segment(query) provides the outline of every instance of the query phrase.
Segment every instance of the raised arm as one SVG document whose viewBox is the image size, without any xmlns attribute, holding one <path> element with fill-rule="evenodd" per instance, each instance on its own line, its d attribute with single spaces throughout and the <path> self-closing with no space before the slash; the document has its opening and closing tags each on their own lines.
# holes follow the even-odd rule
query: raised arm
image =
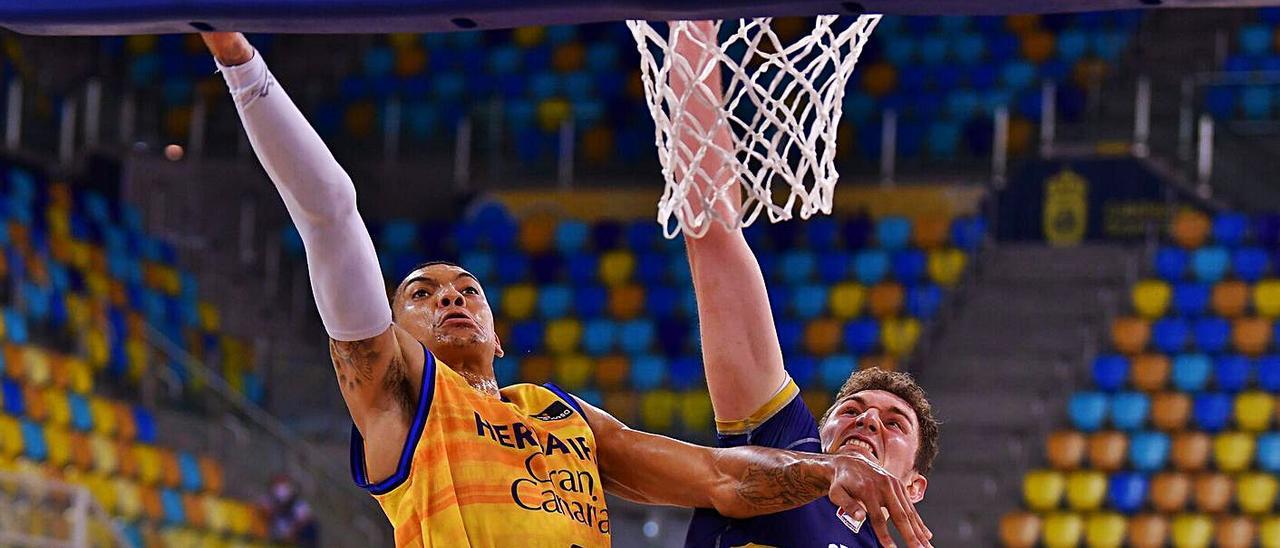
<svg viewBox="0 0 1280 548">
<path fill-rule="evenodd" d="M 366 469 L 373 482 L 393 474 L 413 410 L 404 407 L 417 399 L 425 353 L 412 337 L 392 324 L 392 315 L 374 246 L 356 206 L 356 193 L 352 181 L 267 68 L 262 58 L 240 33 L 202 33 L 202 37 L 220 66 L 254 151 L 278 191 L 303 240 L 312 288 L 321 318 L 330 338 L 330 349 L 339 386 L 353 421 L 366 440 Z"/>
<path fill-rule="evenodd" d="M 782 389 L 786 379 L 781 351 L 761 269 L 740 230 L 731 230 L 714 222 L 702 238 L 685 238 L 698 309 L 705 372 L 716 419 L 724 421 L 746 420 Z M 742 199 L 739 182 L 717 154 L 707 153 L 699 165 L 702 172 L 715 177 L 709 187 L 703 179 L 701 187 L 704 194 L 718 187 L 726 197 L 714 204 L 722 216 L 736 217 L 735 209 Z M 686 127 L 712 127 L 723 114 L 719 106 L 696 99 L 685 102 L 684 115 L 673 123 L 683 131 L 677 138 L 692 155 L 705 145 Z M 717 48 L 714 28 L 708 21 L 689 25 L 691 35 L 679 36 L 673 50 L 693 66 L 700 66 L 707 47 Z M 722 125 L 714 137 L 716 147 L 729 150 L 732 141 L 728 125 Z M 717 100 L 721 91 L 719 65 L 706 79 Z M 673 70 L 672 85 L 675 94 L 682 94 L 688 83 L 679 80 Z"/>
<path fill-rule="evenodd" d="M 894 520 L 909 546 L 929 546 L 927 530 L 918 515 L 910 510 L 911 502 L 902 483 L 878 464 L 860 455 L 833 455 L 789 451 L 753 446 L 726 448 L 709 448 L 631 429 L 607 413 L 579 400 L 595 437 L 602 479 L 608 492 L 635 502 L 698 508 L 711 508 L 728 517 L 743 518 L 773 513 L 799 507 L 825 495 L 859 521 L 869 514 L 862 509 L 878 509 L 869 513 L 871 523 L 882 544 L 894 546 L 888 528 L 888 519 Z"/>
</svg>

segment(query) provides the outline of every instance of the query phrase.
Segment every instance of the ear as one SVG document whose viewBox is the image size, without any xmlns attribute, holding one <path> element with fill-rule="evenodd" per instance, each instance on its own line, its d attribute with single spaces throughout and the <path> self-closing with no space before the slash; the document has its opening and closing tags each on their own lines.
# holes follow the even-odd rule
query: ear
<svg viewBox="0 0 1280 548">
<path fill-rule="evenodd" d="M 904 484 L 909 498 L 913 504 L 919 503 L 924 497 L 928 482 L 927 478 L 912 470 L 912 476 L 910 480 Z"/>
<path fill-rule="evenodd" d="M 494 354 L 496 358 L 502 358 L 504 355 L 504 351 L 502 347 L 501 341 L 495 330 L 493 335 L 494 339 L 494 348 L 495 346 Z"/>
</svg>

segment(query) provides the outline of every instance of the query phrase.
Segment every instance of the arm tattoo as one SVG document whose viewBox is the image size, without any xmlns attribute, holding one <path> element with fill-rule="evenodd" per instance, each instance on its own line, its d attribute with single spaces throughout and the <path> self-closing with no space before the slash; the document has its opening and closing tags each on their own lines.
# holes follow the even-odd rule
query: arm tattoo
<svg viewBox="0 0 1280 548">
<path fill-rule="evenodd" d="M 338 341 L 330 339 L 331 356 L 340 387 L 345 391 L 353 391 L 369 383 L 374 380 L 374 367 L 377 357 L 374 340 L 370 339 L 358 341 Z M 409 416 L 413 415 L 416 405 L 412 387 L 403 361 L 393 352 L 383 377 L 381 388 L 394 398 L 398 407 Z"/>
<path fill-rule="evenodd" d="M 750 464 L 746 469 L 736 491 L 738 496 L 757 510 L 766 512 L 792 508 L 809 502 L 827 493 L 830 483 L 819 474 L 794 466 L 779 468 L 756 464 Z"/>
</svg>

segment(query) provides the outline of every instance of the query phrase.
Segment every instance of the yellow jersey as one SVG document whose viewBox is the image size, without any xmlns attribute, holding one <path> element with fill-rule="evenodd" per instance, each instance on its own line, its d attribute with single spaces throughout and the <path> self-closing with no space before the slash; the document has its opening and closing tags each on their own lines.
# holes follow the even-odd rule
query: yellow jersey
<svg viewBox="0 0 1280 548">
<path fill-rule="evenodd" d="M 408 436 L 395 473 L 384 481 L 370 482 L 365 473 L 363 441 L 357 429 L 352 429 L 351 465 L 355 482 L 374 496 L 395 529 L 395 546 L 486 547 L 604 547 L 610 545 L 609 521 L 598 467 L 595 439 L 576 399 L 553 385 L 518 384 L 501 389 L 501 400 L 473 389 L 463 377 L 426 352 L 422 387 Z"/>
</svg>

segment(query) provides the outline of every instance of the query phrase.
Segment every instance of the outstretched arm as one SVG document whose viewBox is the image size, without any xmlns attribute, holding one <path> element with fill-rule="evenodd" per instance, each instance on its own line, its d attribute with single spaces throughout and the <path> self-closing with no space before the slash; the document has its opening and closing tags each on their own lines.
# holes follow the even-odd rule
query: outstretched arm
<svg viewBox="0 0 1280 548">
<path fill-rule="evenodd" d="M 425 354 L 411 336 L 394 326 L 374 245 L 356 206 L 355 185 L 275 79 L 261 58 L 241 33 L 202 33 L 202 37 L 220 66 L 253 149 L 279 193 L 304 242 L 310 278 L 320 316 L 331 339 L 330 347 L 339 387 L 353 420 L 366 440 L 366 468 L 373 482 L 391 475 L 407 434 L 412 402 L 416 400 Z"/>
<path fill-rule="evenodd" d="M 887 524 L 890 518 L 895 522 L 910 546 L 928 546 L 928 534 L 923 522 L 911 508 L 910 498 L 899 480 L 879 465 L 862 456 L 807 453 L 754 446 L 711 448 L 689 444 L 662 436 L 630 429 L 607 413 L 579 400 L 595 437 L 602 479 L 608 492 L 635 502 L 699 508 L 711 508 L 728 517 L 743 518 L 783 511 L 801 506 L 825 495 L 852 516 L 863 514 L 862 509 L 875 509 L 868 516 L 877 535 L 885 546 L 893 545 Z"/>
<path fill-rule="evenodd" d="M 758 410 L 782 388 L 787 378 L 762 271 L 740 229 L 731 230 L 708 219 L 711 225 L 703 238 L 685 238 L 697 301 L 705 372 L 715 414 L 718 420 L 735 421 L 745 419 Z M 674 121 L 680 143 L 690 158 L 706 145 L 690 127 L 710 128 L 724 115 L 720 106 L 722 85 L 718 62 L 707 53 L 718 48 L 713 25 L 707 21 L 688 25 L 689 33 L 673 37 L 675 54 L 694 67 L 717 63 L 704 82 L 712 97 L 695 97 L 685 103 L 683 115 Z M 697 188 L 703 195 L 721 191 L 725 197 L 714 204 L 720 216 L 734 218 L 742 200 L 739 182 L 720 155 L 708 151 L 698 166 L 704 176 L 697 179 Z M 729 125 L 723 124 L 713 135 L 714 146 L 727 150 L 732 146 Z M 677 94 L 683 94 L 692 84 L 677 77 L 682 72 L 672 70 L 672 89 Z M 695 214 L 700 206 L 695 203 Z"/>
</svg>

